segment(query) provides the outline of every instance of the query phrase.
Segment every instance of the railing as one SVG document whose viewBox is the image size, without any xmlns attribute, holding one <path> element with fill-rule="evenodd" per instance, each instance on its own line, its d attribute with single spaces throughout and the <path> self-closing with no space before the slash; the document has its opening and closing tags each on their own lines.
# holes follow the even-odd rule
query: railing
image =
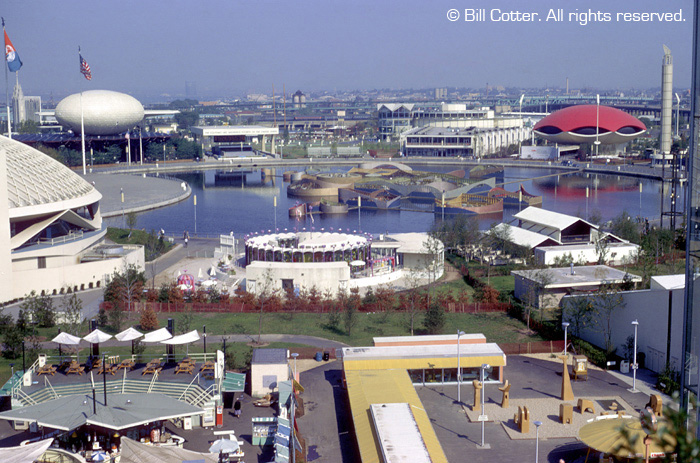
<svg viewBox="0 0 700 463">
<path fill-rule="evenodd" d="M 178 399 L 178 400 L 182 400 L 186 395 L 190 388 L 194 383 L 196 381 L 198 381 L 200 374 L 201 373 L 197 373 L 197 374 L 193 379 L 188 385 Z"/>
<path fill-rule="evenodd" d="M 54 399 L 57 399 L 59 397 L 48 379 L 48 377 L 44 376 L 45 387 L 49 386 L 48 387 L 52 393 L 54 397 Z"/>
<path fill-rule="evenodd" d="M 55 238 L 42 238 L 38 240 L 38 244 L 47 244 L 52 246 L 56 244 L 61 244 L 66 242 L 71 241 L 82 239 L 84 234 L 82 230 L 78 232 L 71 232 L 67 235 Z"/>
<path fill-rule="evenodd" d="M 217 390 L 216 387 L 216 383 L 214 383 L 205 390 L 195 397 L 193 400 L 188 402 L 193 405 L 198 406 L 202 403 L 206 402 L 209 399 L 215 394 Z"/>
<path fill-rule="evenodd" d="M 158 377 L 158 370 L 155 370 L 154 374 L 153 372 L 153 377 L 149 385 L 149 387 L 147 391 L 149 393 L 151 393 L 152 390 Z"/>
<path fill-rule="evenodd" d="M 22 390 L 18 388 L 17 394 L 16 396 L 12 396 L 18 399 L 25 402 L 29 405 L 36 405 L 38 402 L 31 397 Z"/>
</svg>

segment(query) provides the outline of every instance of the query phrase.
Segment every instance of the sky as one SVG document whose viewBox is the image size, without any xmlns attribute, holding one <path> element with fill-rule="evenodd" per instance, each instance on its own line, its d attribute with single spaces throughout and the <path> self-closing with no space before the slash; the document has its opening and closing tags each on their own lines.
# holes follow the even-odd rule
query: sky
<svg viewBox="0 0 700 463">
<path fill-rule="evenodd" d="M 53 96 L 57 101 L 68 94 L 87 89 L 106 89 L 129 93 L 146 102 L 184 97 L 186 80 L 195 83 L 199 98 L 237 98 L 248 93 L 271 93 L 273 84 L 277 93 L 285 86 L 288 93 L 383 88 L 482 87 L 488 85 L 525 88 L 564 87 L 568 76 L 571 88 L 640 89 L 660 87 L 662 43 L 674 52 L 674 87 L 690 87 L 693 1 L 687 0 L 611 0 L 458 0 L 440 1 L 348 0 L 247 1 L 233 0 L 63 0 L 4 0 L 0 5 L 0 14 L 5 18 L 6 30 L 24 64 L 18 75 L 25 95 Z M 673 13 L 664 21 L 625 21 L 625 13 Z M 78 45 L 92 69 L 93 81 L 87 82 L 79 72 Z M 524 18 L 509 12 L 537 13 L 533 21 L 505 21 Z M 484 9 L 483 21 L 480 16 L 470 13 Z"/>
</svg>

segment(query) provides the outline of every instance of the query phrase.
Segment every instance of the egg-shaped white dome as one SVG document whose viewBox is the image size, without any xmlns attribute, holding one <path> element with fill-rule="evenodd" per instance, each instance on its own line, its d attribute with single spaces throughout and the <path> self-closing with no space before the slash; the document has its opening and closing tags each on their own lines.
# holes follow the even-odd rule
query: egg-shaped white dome
<svg viewBox="0 0 700 463">
<path fill-rule="evenodd" d="M 59 123 L 77 133 L 81 132 L 81 103 L 83 115 L 85 133 L 93 135 L 107 135 L 120 133 L 132 128 L 144 119 L 144 108 L 138 100 L 127 94 L 106 90 L 91 90 L 82 92 L 82 104 L 80 93 L 70 95 L 59 102 L 55 110 L 55 116 Z"/>
</svg>

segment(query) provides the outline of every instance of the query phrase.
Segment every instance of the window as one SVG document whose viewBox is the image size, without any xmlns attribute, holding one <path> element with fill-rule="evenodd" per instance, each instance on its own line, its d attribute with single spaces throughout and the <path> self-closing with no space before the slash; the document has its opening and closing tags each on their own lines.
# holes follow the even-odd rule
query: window
<svg viewBox="0 0 700 463">
<path fill-rule="evenodd" d="M 37 258 L 38 262 L 38 268 L 41 269 L 45 269 L 46 267 L 46 257 L 42 256 Z"/>
</svg>

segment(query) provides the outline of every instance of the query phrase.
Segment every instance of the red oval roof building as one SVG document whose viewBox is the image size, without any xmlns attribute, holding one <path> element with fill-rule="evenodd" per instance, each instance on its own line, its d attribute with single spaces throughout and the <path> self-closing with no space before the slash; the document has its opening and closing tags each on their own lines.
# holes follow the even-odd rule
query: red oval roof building
<svg viewBox="0 0 700 463">
<path fill-rule="evenodd" d="M 643 134 L 646 130 L 646 126 L 638 119 L 623 111 L 608 106 L 586 105 L 578 105 L 565 108 L 555 112 L 544 118 L 535 125 L 533 129 L 538 136 L 557 143 L 593 143 L 597 139 L 604 144 L 615 144 L 624 143 Z M 596 130 L 596 123 L 598 119 L 598 130 Z"/>
</svg>

